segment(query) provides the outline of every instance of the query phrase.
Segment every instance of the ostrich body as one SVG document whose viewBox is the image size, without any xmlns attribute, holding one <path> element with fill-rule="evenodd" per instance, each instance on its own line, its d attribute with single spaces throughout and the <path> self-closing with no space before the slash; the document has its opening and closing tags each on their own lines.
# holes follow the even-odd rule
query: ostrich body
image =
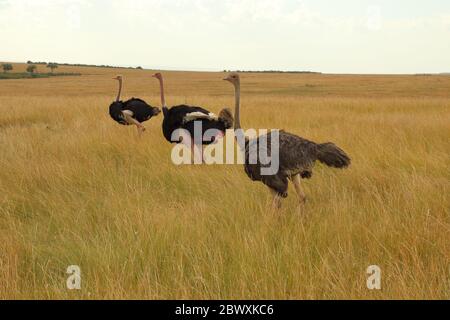
<svg viewBox="0 0 450 320">
<path fill-rule="evenodd" d="M 223 135 L 226 130 L 232 128 L 232 119 L 229 123 L 226 117 L 219 116 L 219 117 L 203 108 L 194 106 L 183 105 L 179 105 L 170 108 L 170 109 L 162 107 L 164 116 L 162 128 L 163 130 L 163 134 L 166 140 L 173 143 L 179 143 L 182 141 L 173 141 L 171 135 L 177 129 L 184 129 L 188 131 L 193 139 L 194 135 L 194 129 L 195 121 L 201 121 L 202 125 L 202 137 L 206 131 L 210 129 L 218 129 Z M 220 136 L 216 136 L 210 141 L 194 141 L 198 144 L 208 145 L 217 141 Z M 231 112 L 228 113 L 228 118 L 232 117 Z M 220 114 L 223 115 L 224 111 Z"/>
<path fill-rule="evenodd" d="M 179 105 L 169 108 L 166 106 L 164 90 L 164 81 L 161 73 L 157 73 L 152 76 L 159 80 L 161 93 L 161 100 L 163 115 L 164 117 L 162 125 L 163 134 L 166 140 L 171 143 L 186 143 L 185 139 L 191 139 L 191 144 L 192 152 L 196 146 L 207 145 L 217 142 L 222 137 L 225 135 L 226 130 L 232 128 L 233 124 L 233 117 L 232 112 L 228 109 L 223 109 L 218 116 L 201 107 L 185 105 Z M 209 129 L 216 129 L 219 133 L 209 141 L 204 141 L 202 137 Z M 172 135 L 177 129 L 183 129 L 190 133 L 188 137 L 182 136 L 178 139 L 173 140 Z M 201 122 L 201 126 L 202 130 L 200 140 L 194 140 L 195 122 Z"/>
<path fill-rule="evenodd" d="M 109 111 L 111 118 L 117 122 L 122 125 L 136 125 L 138 130 L 139 136 L 145 129 L 142 123 L 149 120 L 160 113 L 160 109 L 149 105 L 144 101 L 137 98 L 133 98 L 128 100 L 124 102 L 120 100 L 122 89 L 123 84 L 123 80 L 121 76 L 118 76 L 114 79 L 119 81 L 119 89 L 118 94 L 116 100 L 110 106 Z"/>
<path fill-rule="evenodd" d="M 295 135 L 284 131 L 279 131 L 279 168 L 278 173 L 271 175 L 262 175 L 260 170 L 264 167 L 270 167 L 270 164 L 262 165 L 259 156 L 264 151 L 269 156 L 272 154 L 271 145 L 272 134 L 263 135 L 251 140 L 245 137 L 245 139 L 239 139 L 245 141 L 245 145 L 239 146 L 245 152 L 245 171 L 248 177 L 254 181 L 259 181 L 268 186 L 274 197 L 274 205 L 279 208 L 281 205 L 280 199 L 288 197 L 288 181 L 291 180 L 298 195 L 300 204 L 302 204 L 306 201 L 306 197 L 301 185 L 301 179 L 308 179 L 312 177 L 312 171 L 316 161 L 320 161 L 328 166 L 338 168 L 345 168 L 349 166 L 351 161 L 347 154 L 333 143 L 318 144 Z M 231 82 L 235 88 L 235 130 L 237 135 L 242 135 L 240 120 L 240 78 L 237 73 L 233 73 L 223 80 Z M 250 163 L 250 150 L 258 150 L 258 156 L 255 164 Z M 265 147 L 267 150 L 260 150 Z"/>
</svg>

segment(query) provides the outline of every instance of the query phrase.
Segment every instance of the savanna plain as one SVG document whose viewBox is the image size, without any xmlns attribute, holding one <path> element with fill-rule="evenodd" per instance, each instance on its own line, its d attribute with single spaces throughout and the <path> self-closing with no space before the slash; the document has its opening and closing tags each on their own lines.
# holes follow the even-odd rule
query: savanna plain
<svg viewBox="0 0 450 320">
<path fill-rule="evenodd" d="M 119 73 L 125 77 L 123 97 L 139 97 L 159 107 L 159 85 L 148 70 L 109 69 L 61 66 L 57 72 L 74 72 L 82 75 L 41 79 L 0 80 L 0 299 L 450 299 L 450 76 L 412 76 L 241 73 L 242 95 L 242 124 L 244 128 L 280 128 L 317 142 L 333 141 L 352 157 L 352 166 L 345 170 L 335 170 L 317 163 L 313 178 L 302 183 L 309 200 L 299 211 L 293 188 L 278 213 L 270 209 L 270 193 L 264 185 L 249 181 L 241 165 L 175 166 L 171 160 L 172 146 L 164 140 L 161 130 L 162 114 L 146 123 L 147 132 L 139 139 L 135 128 L 121 126 L 110 119 L 107 109 L 116 96 L 117 83 L 111 78 Z M 224 106 L 233 107 L 233 88 L 222 80 L 224 73 L 190 72 L 164 72 L 168 105 L 184 103 L 203 106 L 217 114 Z M 382 290 L 368 290 L 366 269 L 371 265 L 378 265 L 382 272 Z M 82 290 L 68 290 L 66 269 L 71 265 L 81 266 Z M 14 64 L 15 71 L 25 71 L 26 65 Z"/>
</svg>

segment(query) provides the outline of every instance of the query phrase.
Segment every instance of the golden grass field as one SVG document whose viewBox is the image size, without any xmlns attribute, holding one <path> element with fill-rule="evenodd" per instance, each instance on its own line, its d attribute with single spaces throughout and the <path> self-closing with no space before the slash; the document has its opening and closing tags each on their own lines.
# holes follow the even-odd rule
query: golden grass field
<svg viewBox="0 0 450 320">
<path fill-rule="evenodd" d="M 159 107 L 158 84 L 150 71 L 60 67 L 57 72 L 81 72 L 83 76 L 0 81 L 0 299 L 417 299 L 450 299 L 450 76 L 374 76 L 275 74 L 242 74 L 242 123 L 245 128 L 282 128 L 317 142 L 333 141 L 349 153 L 353 162 L 349 169 L 342 171 L 317 165 L 312 180 L 303 182 L 309 201 L 299 213 L 293 189 L 277 214 L 268 209 L 270 197 L 266 187 L 247 178 L 241 166 L 173 166 L 170 157 L 172 146 L 165 141 L 161 132 L 162 115 L 146 123 L 147 131 L 139 141 L 135 128 L 118 125 L 109 118 L 108 107 L 116 95 L 117 83 L 110 78 L 119 73 L 125 77 L 123 97 L 138 96 Z M 224 106 L 233 107 L 233 90 L 220 73 L 165 72 L 168 105 L 183 103 L 204 106 L 216 113 Z M 369 291 L 366 286 L 366 267 L 376 264 L 382 269 L 382 290 Z M 82 291 L 69 291 L 66 287 L 68 265 L 80 265 L 82 272 Z M 26 69 L 24 65 L 15 65 L 15 72 Z"/>
</svg>

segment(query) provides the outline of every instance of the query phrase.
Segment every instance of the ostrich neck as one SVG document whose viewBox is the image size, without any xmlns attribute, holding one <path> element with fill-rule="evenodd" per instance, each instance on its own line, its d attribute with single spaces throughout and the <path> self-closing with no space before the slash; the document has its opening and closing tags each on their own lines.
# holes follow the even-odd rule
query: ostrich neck
<svg viewBox="0 0 450 320">
<path fill-rule="evenodd" d="M 160 88 L 161 100 L 162 108 L 168 109 L 167 108 L 165 99 L 164 88 L 164 83 L 162 77 L 160 80 Z"/>
<path fill-rule="evenodd" d="M 240 85 L 238 82 L 235 86 L 235 129 L 241 129 L 240 116 Z"/>
<path fill-rule="evenodd" d="M 244 133 L 242 129 L 241 130 L 240 115 L 240 83 L 238 82 L 235 86 L 235 137 L 241 150 L 245 150 L 247 138 L 246 138 Z"/>
<path fill-rule="evenodd" d="M 119 80 L 119 89 L 118 94 L 116 100 L 116 102 L 120 101 L 121 94 L 122 88 L 122 80 Z"/>
</svg>

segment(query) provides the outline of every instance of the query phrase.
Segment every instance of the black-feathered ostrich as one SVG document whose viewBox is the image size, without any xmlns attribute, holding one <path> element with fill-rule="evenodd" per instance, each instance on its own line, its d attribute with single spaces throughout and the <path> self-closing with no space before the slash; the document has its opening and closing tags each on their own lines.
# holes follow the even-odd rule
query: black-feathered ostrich
<svg viewBox="0 0 450 320">
<path fill-rule="evenodd" d="M 139 136 L 145 131 L 145 127 L 141 124 L 146 121 L 147 121 L 161 112 L 159 108 L 150 106 L 146 102 L 142 100 L 137 98 L 133 98 L 128 100 L 124 102 L 120 100 L 123 84 L 123 79 L 120 75 L 112 79 L 118 80 L 119 84 L 119 89 L 118 94 L 116 100 L 109 106 L 109 111 L 111 118 L 117 122 L 122 125 L 136 125 L 137 127 Z"/>
<path fill-rule="evenodd" d="M 234 119 L 230 109 L 225 109 L 221 110 L 218 116 L 211 112 L 201 107 L 184 105 L 179 105 L 168 108 L 166 105 L 164 90 L 164 83 L 162 73 L 157 73 L 152 76 L 159 80 L 160 86 L 161 102 L 164 119 L 163 120 L 162 128 L 164 137 L 168 142 L 175 143 L 181 143 L 188 144 L 184 139 L 190 139 L 191 152 L 194 154 L 195 148 L 199 148 L 200 153 L 202 156 L 202 145 L 208 145 L 216 142 L 225 135 L 226 130 L 232 128 Z M 190 136 L 181 136 L 180 139 L 173 140 L 172 137 L 173 132 L 178 129 L 186 129 Z M 210 140 L 205 142 L 202 138 L 205 133 L 208 129 L 215 129 L 219 132 Z M 202 136 L 197 138 L 202 140 L 194 140 L 194 134 L 195 122 L 201 122 Z"/>
<path fill-rule="evenodd" d="M 250 150 L 257 150 L 263 146 L 265 147 L 268 154 L 272 153 L 271 146 L 271 133 L 250 140 L 246 137 L 238 140 L 245 140 L 245 145 L 239 147 L 244 151 L 245 149 L 245 171 L 249 178 L 255 181 L 260 181 L 269 187 L 274 197 L 274 204 L 277 208 L 281 208 L 281 198 L 286 198 L 288 195 L 288 180 L 291 180 L 298 195 L 299 203 L 302 204 L 306 201 L 306 197 L 301 185 L 301 178 L 308 179 L 312 177 L 312 172 L 314 165 L 317 160 L 331 167 L 340 168 L 345 168 L 350 165 L 351 160 L 345 152 L 332 143 L 319 144 L 302 138 L 298 136 L 284 131 L 279 131 L 279 170 L 277 174 L 271 175 L 261 175 L 261 169 L 263 166 L 258 156 L 257 164 L 249 164 L 249 154 Z M 235 129 L 236 135 L 243 135 L 240 122 L 240 78 L 238 73 L 232 73 L 223 80 L 231 82 L 235 88 Z M 261 143 L 262 139 L 266 139 L 267 143 Z M 255 143 L 257 147 L 252 149 Z"/>
</svg>

